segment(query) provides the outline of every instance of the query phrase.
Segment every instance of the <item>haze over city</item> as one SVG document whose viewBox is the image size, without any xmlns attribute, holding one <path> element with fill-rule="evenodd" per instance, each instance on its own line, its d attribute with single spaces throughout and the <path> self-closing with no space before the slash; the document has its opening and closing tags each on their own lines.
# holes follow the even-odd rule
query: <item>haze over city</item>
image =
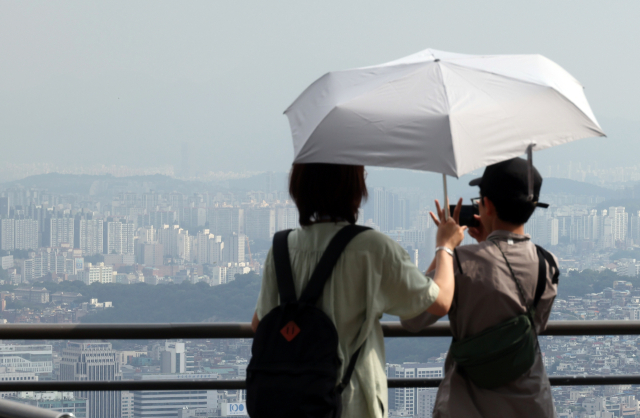
<svg viewBox="0 0 640 418">
<path fill-rule="evenodd" d="M 634 22 L 640 6 L 630 1 L 611 4 L 542 1 L 525 5 L 500 0 L 477 3 L 410 2 L 396 3 L 345 2 L 302 3 L 287 0 L 274 3 L 200 2 L 178 3 L 130 2 L 86 3 L 72 1 L 61 4 L 40 4 L 28 2 L 3 2 L 0 6 L 0 52 L 3 64 L 0 69 L 0 123 L 4 140 L 0 162 L 15 165 L 45 165 L 39 172 L 78 167 L 92 169 L 99 165 L 157 169 L 179 166 L 180 145 L 188 142 L 193 172 L 287 171 L 293 157 L 288 124 L 282 112 L 309 83 L 328 71 L 371 65 L 396 59 L 427 47 L 470 54 L 542 54 L 564 67 L 585 86 L 590 103 L 609 138 L 585 140 L 535 154 L 541 165 L 568 160 L 612 166 L 633 165 L 638 146 L 633 135 L 640 122 L 638 101 L 640 82 L 636 76 L 640 60 L 632 51 L 640 30 Z"/>
</svg>

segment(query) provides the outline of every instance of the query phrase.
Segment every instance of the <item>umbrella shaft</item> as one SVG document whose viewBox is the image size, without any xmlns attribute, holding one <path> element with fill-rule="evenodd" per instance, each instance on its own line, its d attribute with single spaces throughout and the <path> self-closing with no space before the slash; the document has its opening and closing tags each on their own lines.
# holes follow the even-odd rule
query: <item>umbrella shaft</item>
<svg viewBox="0 0 640 418">
<path fill-rule="evenodd" d="M 443 202 L 444 208 L 445 219 L 446 221 L 449 217 L 449 211 L 450 211 L 449 207 L 448 198 L 447 181 L 446 174 L 443 174 L 443 182 L 444 198 Z"/>
</svg>

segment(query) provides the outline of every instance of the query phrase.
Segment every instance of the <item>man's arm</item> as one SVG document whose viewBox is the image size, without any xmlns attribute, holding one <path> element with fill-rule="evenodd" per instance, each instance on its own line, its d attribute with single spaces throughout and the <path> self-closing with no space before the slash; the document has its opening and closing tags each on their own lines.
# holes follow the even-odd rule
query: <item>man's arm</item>
<svg viewBox="0 0 640 418">
<path fill-rule="evenodd" d="M 406 320 L 401 320 L 401 325 L 408 331 L 416 333 L 420 331 L 437 322 L 442 316 L 433 315 L 428 312 L 423 312 L 423 313 L 414 318 Z"/>
</svg>

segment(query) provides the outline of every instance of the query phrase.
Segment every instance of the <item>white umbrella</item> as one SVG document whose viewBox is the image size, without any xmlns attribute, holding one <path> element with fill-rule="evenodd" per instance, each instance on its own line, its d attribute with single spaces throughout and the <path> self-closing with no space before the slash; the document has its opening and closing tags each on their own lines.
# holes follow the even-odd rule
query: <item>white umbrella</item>
<svg viewBox="0 0 640 418">
<path fill-rule="evenodd" d="M 583 138 L 604 135 L 593 114 L 584 94 L 582 85 L 557 64 L 540 55 L 464 55 L 428 49 L 395 61 L 374 66 L 327 73 L 308 87 L 285 112 L 290 122 L 294 145 L 294 163 L 328 163 L 393 167 L 431 171 L 458 177 L 479 168 L 521 155 L 534 146 L 538 150 Z"/>
</svg>

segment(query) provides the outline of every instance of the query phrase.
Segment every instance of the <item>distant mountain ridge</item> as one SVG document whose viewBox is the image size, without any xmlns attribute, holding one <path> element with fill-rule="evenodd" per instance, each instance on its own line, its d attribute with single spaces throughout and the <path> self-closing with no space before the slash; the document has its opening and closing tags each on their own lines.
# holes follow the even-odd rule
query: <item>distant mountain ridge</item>
<svg viewBox="0 0 640 418">
<path fill-rule="evenodd" d="M 267 172 L 245 178 L 230 180 L 218 183 L 179 179 L 161 174 L 121 177 L 116 177 L 110 174 L 100 175 L 84 175 L 53 173 L 35 175 L 0 184 L 0 188 L 20 186 L 26 188 L 35 188 L 46 189 L 54 193 L 78 193 L 87 194 L 104 188 L 137 191 L 143 189 L 161 192 L 179 191 L 185 193 L 190 193 L 224 189 L 231 190 L 265 190 L 269 181 Z M 442 191 L 442 180 L 440 175 L 432 173 L 407 170 L 382 170 L 373 167 L 368 174 L 367 182 L 369 187 L 406 188 L 420 189 L 434 194 L 434 198 L 439 198 Z M 572 195 L 587 195 L 600 196 L 609 199 L 617 197 L 614 191 L 588 183 L 560 178 L 544 178 L 541 195 L 561 193 Z M 478 193 L 477 188 L 468 186 L 468 182 L 476 176 L 466 175 L 459 179 L 448 178 L 450 196 L 475 197 Z M 271 190 L 286 190 L 287 174 L 282 172 L 271 173 Z"/>
<path fill-rule="evenodd" d="M 609 189 L 588 183 L 567 179 L 550 177 L 552 178 L 545 178 L 542 185 L 541 192 L 542 195 L 549 194 L 563 193 L 573 195 L 582 195 L 599 196 L 607 198 L 614 198 L 616 194 L 614 190 Z"/>
</svg>

